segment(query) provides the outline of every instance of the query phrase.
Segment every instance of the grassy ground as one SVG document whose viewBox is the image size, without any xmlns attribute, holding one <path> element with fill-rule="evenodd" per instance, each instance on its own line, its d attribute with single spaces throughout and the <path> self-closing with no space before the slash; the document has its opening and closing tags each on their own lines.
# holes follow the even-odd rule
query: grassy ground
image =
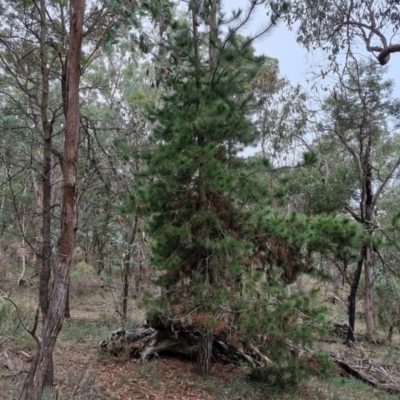
<svg viewBox="0 0 400 400">
<path fill-rule="evenodd" d="M 71 319 L 66 321 L 58 340 L 54 356 L 55 364 L 55 389 L 53 393 L 44 393 L 43 399 L 161 399 L 273 399 L 290 400 L 333 399 L 342 400 L 395 399 L 396 396 L 374 388 L 358 380 L 333 374 L 328 378 L 323 379 L 311 378 L 295 389 L 283 393 L 267 387 L 249 382 L 246 377 L 248 370 L 244 367 L 225 366 L 214 363 L 210 377 L 202 378 L 195 373 L 195 362 L 167 358 L 157 359 L 143 364 L 133 360 L 105 356 L 98 351 L 97 343 L 119 326 L 120 322 L 115 310 L 115 301 L 118 291 L 118 285 L 114 284 L 113 292 L 109 289 L 102 288 L 101 282 L 87 271 L 74 277 L 71 295 Z M 0 400 L 17 399 L 32 356 L 35 350 L 35 342 L 24 330 L 12 305 L 0 299 Z M 362 342 L 362 347 L 374 361 L 393 365 L 400 369 L 400 356 L 398 336 L 392 345 L 381 344 L 373 346 Z M 37 286 L 18 288 L 11 296 L 15 300 L 22 318 L 28 326 L 32 325 L 36 301 Z M 338 340 L 331 343 L 321 342 L 317 345 L 330 352 L 344 352 L 350 350 Z M 131 324 L 144 318 L 143 312 L 137 309 L 132 301 L 131 306 Z"/>
</svg>

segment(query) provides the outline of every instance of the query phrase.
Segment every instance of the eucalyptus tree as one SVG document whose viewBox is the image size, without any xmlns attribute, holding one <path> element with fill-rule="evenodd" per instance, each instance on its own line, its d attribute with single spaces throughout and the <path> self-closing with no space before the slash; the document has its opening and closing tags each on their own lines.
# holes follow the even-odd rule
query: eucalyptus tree
<svg viewBox="0 0 400 400">
<path fill-rule="evenodd" d="M 50 202 L 51 192 L 51 162 L 52 132 L 55 122 L 61 116 L 60 103 L 56 101 L 55 106 L 49 104 L 51 75 L 50 71 L 54 74 L 57 70 L 54 64 L 58 65 L 58 52 L 47 45 L 46 41 L 51 29 L 47 23 L 46 4 L 43 0 L 39 3 L 31 2 L 8 1 L 2 3 L 3 11 L 1 15 L 3 29 L 0 37 L 1 53 L 0 58 L 2 74 L 2 90 L 8 100 L 10 110 L 27 130 L 31 130 L 34 140 L 32 144 L 36 147 L 31 150 L 32 158 L 36 159 L 40 142 L 43 142 L 43 165 L 41 173 L 42 187 L 42 228 L 41 235 L 42 247 L 41 251 L 42 265 L 40 276 L 40 302 L 42 313 L 46 315 L 48 307 L 48 282 L 50 278 L 51 232 L 51 206 Z"/>
<path fill-rule="evenodd" d="M 8 105 L 8 113 L 18 120 L 20 128 L 30 133 L 31 142 L 26 142 L 32 149 L 20 158 L 20 169 L 27 168 L 32 170 L 33 185 L 40 200 L 40 213 L 42 217 L 41 231 L 40 235 L 40 248 L 30 245 L 41 256 L 42 264 L 40 272 L 39 301 L 44 320 L 46 320 L 50 302 L 49 283 L 51 272 L 51 259 L 52 249 L 58 240 L 51 228 L 56 225 L 51 221 L 62 214 L 58 204 L 60 195 L 55 196 L 55 188 L 59 187 L 54 178 L 63 174 L 56 166 L 63 168 L 64 160 L 60 150 L 68 106 L 68 97 L 69 89 L 66 74 L 68 56 L 70 48 L 68 26 L 70 15 L 67 2 L 62 0 L 49 2 L 44 0 L 31 2 L 14 0 L 8 0 L 1 3 L 0 62 L 1 88 Z M 84 32 L 86 43 L 82 66 L 83 72 L 93 59 L 100 44 L 108 22 L 105 17 L 106 9 L 104 4 L 89 3 L 85 23 Z M 53 381 L 52 364 L 50 359 L 46 384 L 51 385 Z M 37 168 L 39 163 L 43 164 L 41 168 Z"/>
<path fill-rule="evenodd" d="M 67 108 L 66 64 L 68 56 L 68 28 L 69 11 L 65 1 L 46 2 L 45 0 L 29 2 L 14 0 L 8 0 L 1 3 L 0 63 L 1 90 L 7 100 L 7 112 L 19 121 L 20 127 L 31 133 L 31 151 L 25 155 L 26 160 L 20 159 L 20 165 L 32 170 L 34 183 L 40 193 L 42 222 L 40 235 L 40 247 L 31 245 L 43 261 L 40 273 L 40 307 L 45 317 L 49 303 L 49 281 L 51 273 L 51 257 L 52 249 L 57 240 L 57 232 L 52 233 L 52 216 L 59 216 L 58 200 L 54 194 L 58 185 L 56 177 L 61 175 L 56 165 L 62 166 L 62 158 L 60 150 L 61 135 L 64 131 L 64 125 Z M 83 70 L 88 66 L 95 55 L 107 26 L 105 5 L 93 4 L 89 3 L 84 32 L 87 41 L 86 52 L 84 56 Z M 38 166 L 40 156 L 42 167 L 40 173 Z"/>
<path fill-rule="evenodd" d="M 55 277 L 47 314 L 44 320 L 43 335 L 40 340 L 36 334 L 34 327 L 30 333 L 37 340 L 38 349 L 26 378 L 20 398 L 36 400 L 41 397 L 43 386 L 48 378 L 49 367 L 52 363 L 52 355 L 55 344 L 63 323 L 65 309 L 69 283 L 69 277 L 76 236 L 77 222 L 77 192 L 78 186 L 77 175 L 79 133 L 79 87 L 81 72 L 80 64 L 85 10 L 85 0 L 71 0 L 70 7 L 69 53 L 67 64 L 67 77 L 66 81 L 67 95 L 64 100 L 66 104 L 66 127 L 63 157 L 63 190 L 62 213 L 62 224 L 57 264 L 55 268 Z"/>
<path fill-rule="evenodd" d="M 285 19 L 289 27 L 297 27 L 297 40 L 308 49 L 318 48 L 331 53 L 329 59 L 333 60 L 337 54 L 351 52 L 354 45 L 359 43 L 376 58 L 382 66 L 389 62 L 391 54 L 400 53 L 400 3 L 396 0 L 379 0 L 351 1 L 343 0 L 339 1 L 333 0 L 322 1 L 308 0 L 296 0 L 289 2 L 285 0 L 275 0 L 269 3 L 269 13 L 276 14 L 276 10 L 279 10 L 279 14 Z M 283 6 L 286 12 L 281 12 Z"/>
<path fill-rule="evenodd" d="M 364 227 L 367 239 L 360 251 L 360 256 L 352 279 L 349 300 L 349 327 L 348 340 L 354 341 L 355 306 L 357 289 L 362 271 L 364 271 L 365 289 L 364 301 L 368 340 L 376 342 L 372 294 L 373 283 L 371 269 L 376 266 L 379 253 L 379 244 L 382 240 L 382 229 L 377 211 L 382 198 L 398 174 L 400 159 L 396 151 L 398 138 L 399 115 L 400 103 L 391 97 L 393 82 L 383 80 L 384 70 L 372 63 L 355 61 L 347 67 L 345 75 L 340 78 L 331 95 L 323 105 L 324 118 L 316 123 L 316 129 L 320 134 L 319 147 L 326 146 L 325 155 L 321 152 L 320 179 L 320 189 L 326 189 L 326 193 L 332 193 L 333 199 L 337 199 L 334 188 L 341 187 L 345 190 L 339 202 L 332 202 L 338 210 L 345 211 Z"/>
<path fill-rule="evenodd" d="M 307 96 L 303 90 L 299 85 L 293 86 L 287 79 L 280 76 L 279 71 L 279 61 L 276 59 L 267 58 L 265 64 L 254 79 L 250 84 L 253 93 L 259 104 L 254 109 L 254 116 L 257 127 L 260 132 L 260 141 L 258 145 L 260 148 L 260 154 L 266 160 L 273 162 L 275 168 L 282 166 L 295 165 L 303 151 L 309 151 L 304 145 L 305 141 L 306 125 L 307 116 L 305 111 L 307 110 L 306 103 Z"/>
</svg>

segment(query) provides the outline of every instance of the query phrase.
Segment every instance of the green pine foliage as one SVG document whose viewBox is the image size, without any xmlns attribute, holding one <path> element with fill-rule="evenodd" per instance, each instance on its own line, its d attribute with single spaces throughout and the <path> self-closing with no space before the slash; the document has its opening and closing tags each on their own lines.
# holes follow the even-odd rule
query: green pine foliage
<svg viewBox="0 0 400 400">
<path fill-rule="evenodd" d="M 147 216 L 151 237 L 153 262 L 160 272 L 157 282 L 161 289 L 161 296 L 146 298 L 151 308 L 149 315 L 152 320 L 183 329 L 211 332 L 228 340 L 250 342 L 265 334 L 265 349 L 275 364 L 288 366 L 288 360 L 293 359 L 286 340 L 306 345 L 311 343 L 311 335 L 325 328 L 324 309 L 315 302 L 315 294 L 288 293 L 285 285 L 294 281 L 298 273 L 310 269 L 313 251 L 341 251 L 352 243 L 359 233 L 348 221 L 326 216 L 312 218 L 296 213 L 285 215 L 269 209 L 270 198 L 268 180 L 264 178 L 270 167 L 268 162 L 259 162 L 240 157 L 238 153 L 247 146 L 255 144 L 260 135 L 252 119 L 257 103 L 251 92 L 251 82 L 264 65 L 266 59 L 254 55 L 250 40 L 231 33 L 225 42 L 221 40 L 213 44 L 216 62 L 214 71 L 205 60 L 206 49 L 200 48 L 200 56 L 196 57 L 190 30 L 182 26 L 174 40 L 174 55 L 175 69 L 169 74 L 162 107 L 150 110 L 150 117 L 155 126 L 147 155 L 148 167 L 145 176 L 150 184 L 145 188 L 138 186 L 138 209 Z"/>
<path fill-rule="evenodd" d="M 251 256 L 253 246 L 250 240 L 254 229 L 250 222 L 252 217 L 250 205 L 265 192 L 265 188 L 258 190 L 246 176 L 246 162 L 237 157 L 238 152 L 257 140 L 257 132 L 250 118 L 254 101 L 249 90 L 249 83 L 263 64 L 263 58 L 254 56 L 251 46 L 244 46 L 233 36 L 230 42 L 218 56 L 219 66 L 212 77 L 206 64 L 202 65 L 200 77 L 198 73 L 197 60 L 190 57 L 181 65 L 167 83 L 169 87 L 164 98 L 164 107 L 153 111 L 152 116 L 157 123 L 151 139 L 156 145 L 156 150 L 150 154 L 148 173 L 154 179 L 145 194 L 146 211 L 151 213 L 150 227 L 154 241 L 153 250 L 155 266 L 167 272 L 160 279 L 160 284 L 167 289 L 166 293 L 171 304 L 185 304 L 185 312 L 195 308 L 204 313 L 212 311 L 216 306 L 227 302 L 230 297 L 237 295 L 244 262 Z M 191 49 L 181 48 L 182 55 Z M 189 37 L 188 31 L 182 37 Z"/>
</svg>

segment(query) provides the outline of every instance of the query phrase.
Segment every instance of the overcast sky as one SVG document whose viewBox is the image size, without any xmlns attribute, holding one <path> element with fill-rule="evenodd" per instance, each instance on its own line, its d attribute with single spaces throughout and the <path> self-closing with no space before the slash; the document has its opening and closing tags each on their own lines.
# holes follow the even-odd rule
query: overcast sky
<svg viewBox="0 0 400 400">
<path fill-rule="evenodd" d="M 307 88 L 307 78 L 311 78 L 310 73 L 315 66 L 322 63 L 325 56 L 322 52 L 313 52 L 309 53 L 300 45 L 296 41 L 296 35 L 294 31 L 289 31 L 285 24 L 280 23 L 270 34 L 255 43 L 255 47 L 258 53 L 271 57 L 277 58 L 279 62 L 281 74 L 289 79 L 292 84 L 300 84 Z M 394 81 L 395 85 L 394 95 L 400 99 L 400 53 L 394 53 L 391 57 L 388 67 L 388 77 Z M 258 10 L 248 25 L 249 32 L 256 32 L 267 20 L 265 6 L 260 6 Z M 224 0 L 224 4 L 227 9 L 247 8 L 248 0 Z M 371 55 L 360 48 L 360 52 L 370 56 Z"/>
</svg>

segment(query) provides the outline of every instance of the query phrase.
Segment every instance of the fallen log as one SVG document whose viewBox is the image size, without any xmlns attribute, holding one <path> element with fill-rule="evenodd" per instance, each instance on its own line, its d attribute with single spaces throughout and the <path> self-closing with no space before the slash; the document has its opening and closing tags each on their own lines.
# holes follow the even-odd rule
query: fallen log
<svg viewBox="0 0 400 400">
<path fill-rule="evenodd" d="M 400 376 L 393 367 L 386 366 L 382 365 L 374 364 L 368 359 L 362 359 L 354 356 L 350 359 L 343 354 L 331 354 L 331 357 L 336 364 L 347 374 L 362 380 L 373 386 L 380 388 L 395 394 L 400 394 Z"/>
<path fill-rule="evenodd" d="M 117 355 L 123 352 L 128 353 L 130 357 L 142 359 L 140 361 L 147 361 L 151 356 L 170 355 L 191 359 L 196 359 L 199 351 L 199 336 L 198 332 L 170 330 L 159 330 L 152 328 L 144 327 L 140 327 L 132 330 L 127 330 L 120 328 L 115 331 L 107 338 L 100 341 L 99 346 L 101 350 Z M 263 366 L 267 357 L 252 351 L 244 351 L 235 347 L 230 344 L 214 338 L 212 352 L 214 360 L 226 364 L 233 364 L 237 365 L 243 360 L 255 366 Z"/>
</svg>

